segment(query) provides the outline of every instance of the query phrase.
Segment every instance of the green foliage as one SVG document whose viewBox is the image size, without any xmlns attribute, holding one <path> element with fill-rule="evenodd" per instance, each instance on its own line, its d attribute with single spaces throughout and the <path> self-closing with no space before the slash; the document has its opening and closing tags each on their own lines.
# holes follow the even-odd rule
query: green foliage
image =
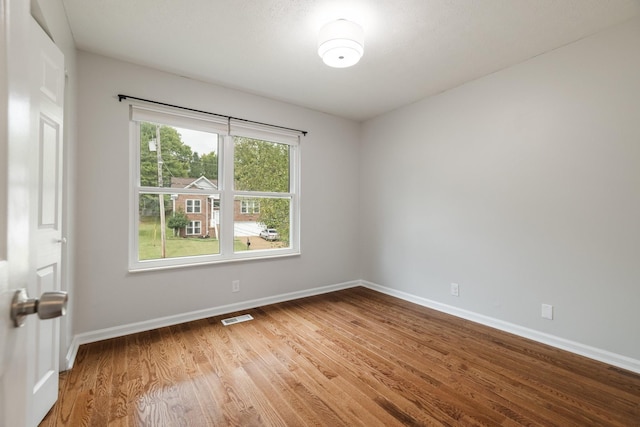
<svg viewBox="0 0 640 427">
<path fill-rule="evenodd" d="M 202 175 L 206 177 L 211 180 L 218 180 L 218 157 L 215 151 L 207 154 L 203 154 L 200 158 L 201 166 L 202 164 Z"/>
<path fill-rule="evenodd" d="M 141 217 L 155 216 L 159 215 L 159 208 L 158 210 L 159 203 L 159 199 L 157 195 L 145 194 L 141 194 L 139 201 L 139 213 Z"/>
<path fill-rule="evenodd" d="M 199 156 L 198 153 L 192 152 L 191 147 L 185 144 L 177 130 L 169 126 L 161 125 L 145 122 L 140 122 L 140 173 L 141 185 L 154 187 L 159 185 L 158 174 L 158 152 L 149 150 L 149 141 L 157 139 L 157 129 L 159 125 L 161 156 L 163 162 L 162 177 L 162 187 L 171 187 L 171 177 L 190 177 L 195 179 L 203 175 L 210 179 L 217 180 L 218 159 L 215 152 Z M 159 215 L 159 199 L 157 195 L 143 194 L 140 198 L 139 208 L 141 217 Z M 184 224 L 182 218 L 177 213 L 168 220 L 169 227 L 175 230 L 186 227 L 188 221 Z M 165 213 L 171 210 L 171 201 L 169 195 L 163 196 Z"/>
<path fill-rule="evenodd" d="M 290 154 L 288 145 L 241 137 L 235 137 L 235 157 L 234 161 L 235 185 L 236 190 L 270 192 L 289 192 L 290 176 L 289 178 Z M 277 198 L 261 198 L 259 221 L 269 228 L 276 228 L 282 241 L 288 242 L 290 227 L 290 200 Z"/>
<path fill-rule="evenodd" d="M 145 122 L 140 122 L 140 160 L 141 186 L 158 186 L 158 152 L 149 150 L 149 141 L 156 140 L 156 128 L 160 125 L 160 145 L 163 164 L 162 175 L 162 187 L 171 187 L 171 177 L 189 177 L 196 178 L 203 176 L 214 180 L 218 180 L 218 158 L 215 152 L 201 155 L 192 151 L 191 147 L 183 142 L 179 133 L 173 127 Z"/>
<path fill-rule="evenodd" d="M 290 225 L 290 199 L 270 198 L 261 199 L 259 220 L 264 224 L 266 228 L 275 228 L 278 232 L 281 241 L 286 243 L 289 241 Z"/>
<path fill-rule="evenodd" d="M 198 178 L 202 176 L 204 171 L 201 159 L 196 151 L 192 155 L 189 165 L 189 177 L 194 178 Z"/>
<path fill-rule="evenodd" d="M 154 194 L 141 194 L 139 200 L 139 213 L 141 217 L 158 216 L 160 211 L 159 208 L 160 203 L 158 195 Z M 163 195 L 162 197 L 164 204 L 165 213 L 170 212 L 172 206 L 171 204 L 170 195 Z"/>
<path fill-rule="evenodd" d="M 171 182 L 171 177 L 187 177 L 192 156 L 191 148 L 183 143 L 176 129 L 171 127 L 162 125 L 160 128 L 160 141 L 161 155 L 163 162 L 163 168 L 162 172 L 163 178 L 162 187 L 169 187 Z M 149 140 L 156 140 L 156 129 L 157 125 L 145 122 L 141 122 L 140 126 L 141 130 L 140 146 L 141 170 L 141 185 L 146 186 L 159 186 L 158 177 L 158 158 L 157 151 L 153 151 L 149 150 Z"/>
<path fill-rule="evenodd" d="M 235 157 L 234 161 L 235 179 L 235 186 L 236 190 L 254 191 L 289 192 L 289 146 L 265 141 L 241 137 L 235 137 Z"/>
<path fill-rule="evenodd" d="M 174 232 L 181 229 L 186 227 L 190 223 L 188 218 L 182 209 L 180 210 L 174 213 L 169 219 L 167 223 L 168 228 L 174 229 Z"/>
</svg>

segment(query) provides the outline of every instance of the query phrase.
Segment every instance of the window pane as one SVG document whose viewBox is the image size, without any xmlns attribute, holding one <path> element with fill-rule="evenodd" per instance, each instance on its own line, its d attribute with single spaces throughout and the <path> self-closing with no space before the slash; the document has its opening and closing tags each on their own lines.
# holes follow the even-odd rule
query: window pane
<svg viewBox="0 0 640 427">
<path fill-rule="evenodd" d="M 151 194 L 141 194 L 139 198 L 138 255 L 139 260 L 143 260 L 217 254 L 219 253 L 219 195 L 167 194 L 163 195 Z M 186 204 L 186 200 L 198 200 L 202 210 L 198 213 L 187 213 L 183 208 Z M 165 233 L 163 245 L 160 205 L 160 197 L 164 203 L 164 227 Z M 164 245 L 164 258 L 162 254 Z"/>
<path fill-rule="evenodd" d="M 286 248 L 290 247 L 290 232 L 291 198 L 245 197 L 236 197 L 234 204 L 234 248 L 236 252 L 250 250 L 263 249 Z M 244 212 L 242 207 L 253 207 L 254 211 L 250 212 Z M 254 210 L 259 207 L 257 212 Z"/>
<path fill-rule="evenodd" d="M 260 201 L 257 199 L 241 198 L 241 213 L 246 215 L 259 214 L 260 212 Z"/>
<path fill-rule="evenodd" d="M 186 210 L 185 208 L 186 213 L 201 213 L 201 200 L 199 199 L 189 198 L 191 199 L 186 199 L 185 203 L 186 205 Z"/>
<path fill-rule="evenodd" d="M 145 186 L 156 186 L 161 187 L 217 189 L 218 177 L 218 134 L 173 127 L 166 125 L 140 122 L 140 185 Z"/>
<path fill-rule="evenodd" d="M 289 145 L 236 136 L 234 140 L 234 184 L 236 190 L 243 191 L 284 192 L 289 192 L 290 149 Z"/>
</svg>

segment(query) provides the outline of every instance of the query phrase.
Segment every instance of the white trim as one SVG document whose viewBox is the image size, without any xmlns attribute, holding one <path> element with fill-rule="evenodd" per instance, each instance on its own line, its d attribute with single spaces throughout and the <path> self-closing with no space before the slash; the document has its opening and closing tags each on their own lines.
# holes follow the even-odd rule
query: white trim
<svg viewBox="0 0 640 427">
<path fill-rule="evenodd" d="M 241 203 L 241 214 L 247 215 L 260 214 L 260 201 L 255 197 L 250 198 L 242 197 L 238 197 Z M 256 202 L 257 204 L 257 212 L 256 209 Z M 252 212 L 248 212 L 249 209 Z"/>
<path fill-rule="evenodd" d="M 254 261 L 261 261 L 273 259 L 300 256 L 301 252 L 292 252 L 286 248 L 281 249 L 278 248 L 274 249 L 259 249 L 241 252 L 236 253 L 237 256 L 233 258 L 222 258 L 219 254 L 207 255 L 203 255 L 179 258 L 170 258 L 160 260 L 165 262 L 161 264 L 154 262 L 157 260 L 146 260 L 140 262 L 141 266 L 135 269 L 130 269 L 129 273 L 141 273 L 173 269 L 186 268 L 194 266 L 199 266 Z M 176 263 L 168 263 L 174 259 Z M 194 259 L 197 261 L 189 262 L 190 259 Z M 261 256 L 254 256 L 258 252 Z M 245 254 L 244 258 L 241 254 Z"/>
<path fill-rule="evenodd" d="M 203 234 L 202 233 L 202 221 L 198 220 L 191 220 L 193 221 L 189 221 L 185 234 L 189 236 L 194 236 Z M 198 224 L 197 228 L 196 227 L 195 223 L 199 223 Z M 189 231 L 191 228 L 191 234 Z"/>
<path fill-rule="evenodd" d="M 228 190 L 233 189 L 234 181 L 234 163 L 235 149 L 232 137 L 227 135 L 222 139 L 219 155 L 221 159 L 218 172 L 219 182 L 219 188 L 227 190 L 221 193 L 220 208 L 220 234 L 219 238 L 220 244 L 219 248 L 221 254 L 234 254 L 234 211 L 235 209 L 233 192 Z"/>
<path fill-rule="evenodd" d="M 557 348 L 640 374 L 640 361 L 632 358 L 552 335 L 541 332 L 480 314 L 397 290 L 389 288 L 366 281 L 360 281 L 361 286 L 429 308 L 484 325 Z"/>
<path fill-rule="evenodd" d="M 202 113 L 175 108 L 155 105 L 143 105 L 137 102 L 130 102 L 130 120 L 138 122 L 148 122 L 190 129 L 217 134 L 227 134 L 228 120 L 222 117 L 217 117 Z"/>
<path fill-rule="evenodd" d="M 69 370 L 72 369 L 75 361 L 80 344 L 78 339 L 78 335 L 75 335 L 73 338 L 71 343 L 68 349 L 65 357 L 64 364 L 65 370 Z"/>
<path fill-rule="evenodd" d="M 200 199 L 185 199 L 185 213 L 188 214 L 201 214 L 202 208 Z M 189 202 L 193 202 L 191 205 L 191 211 L 189 211 Z M 197 205 L 198 210 L 196 212 L 196 203 L 194 202 L 198 202 Z"/>
<path fill-rule="evenodd" d="M 282 143 L 290 145 L 297 146 L 300 142 L 300 136 L 303 135 L 301 131 L 290 129 L 285 129 L 268 125 L 231 118 L 229 119 L 229 134 L 233 136 L 239 136 L 264 140 L 272 142 Z"/>
<path fill-rule="evenodd" d="M 360 286 L 360 281 L 351 281 L 338 284 L 325 286 L 282 294 L 215 307 L 159 318 L 77 334 L 73 338 L 66 357 L 67 370 L 72 368 L 80 345 L 123 336 L 188 322 L 268 305 L 337 291 Z"/>
<path fill-rule="evenodd" d="M 129 157 L 130 161 L 129 166 L 129 202 L 128 211 L 129 221 L 128 238 L 129 242 L 128 247 L 128 263 L 130 269 L 135 267 L 138 263 L 139 254 L 138 235 L 139 233 L 138 226 L 140 219 L 139 210 L 140 164 L 140 122 L 129 121 Z"/>
</svg>

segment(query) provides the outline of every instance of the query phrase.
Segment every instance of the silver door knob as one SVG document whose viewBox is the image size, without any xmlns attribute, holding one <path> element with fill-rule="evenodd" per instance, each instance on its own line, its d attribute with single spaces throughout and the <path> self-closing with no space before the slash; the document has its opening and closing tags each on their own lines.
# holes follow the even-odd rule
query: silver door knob
<svg viewBox="0 0 640 427">
<path fill-rule="evenodd" d="M 15 327 L 19 327 L 24 326 L 26 315 L 37 313 L 40 319 L 49 319 L 59 317 L 65 315 L 69 295 L 65 292 L 59 291 L 46 292 L 41 295 L 40 299 L 29 298 L 25 289 L 15 291 L 11 306 L 11 317 Z"/>
</svg>

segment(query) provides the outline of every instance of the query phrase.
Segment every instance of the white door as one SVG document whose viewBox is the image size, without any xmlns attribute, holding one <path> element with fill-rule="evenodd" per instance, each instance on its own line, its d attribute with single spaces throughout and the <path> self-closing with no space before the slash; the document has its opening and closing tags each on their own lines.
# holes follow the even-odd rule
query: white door
<svg viewBox="0 0 640 427">
<path fill-rule="evenodd" d="M 30 22 L 31 48 L 31 110 L 37 133 L 31 138 L 37 145 L 31 148 L 37 160 L 37 176 L 36 181 L 37 199 L 36 220 L 32 222 L 36 243 L 35 254 L 36 278 L 27 289 L 30 297 L 40 297 L 44 292 L 61 291 L 61 246 L 63 241 L 61 233 L 63 120 L 64 100 L 64 57 L 62 53 L 49 38 L 33 18 Z M 28 332 L 29 340 L 28 351 L 33 358 L 30 382 L 32 386 L 33 404 L 31 411 L 31 425 L 37 425 L 57 400 L 58 386 L 60 330 L 60 319 L 40 320 L 35 316 L 31 316 L 27 321 L 26 327 L 32 330 Z"/>
<path fill-rule="evenodd" d="M 64 69 L 62 56 L 29 15 L 29 3 L 22 0 L 0 0 L 0 145 L 0 261 L 0 427 L 19 426 L 36 426 L 57 398 L 59 329 L 59 320 L 41 320 L 34 316 L 28 316 L 25 328 L 14 328 L 9 316 L 11 299 L 16 288 L 27 288 L 30 297 L 39 297 L 42 292 L 60 288 L 60 219 L 61 205 L 62 95 L 64 91 Z"/>
<path fill-rule="evenodd" d="M 28 148 L 30 127 L 30 112 L 28 74 L 28 57 L 19 52 L 21 46 L 27 46 L 29 42 L 28 22 L 29 4 L 18 0 L 0 0 L 0 95 L 1 99 L 0 106 L 0 175 L 0 243 L 0 426 L 26 426 L 29 412 L 26 357 L 27 349 L 27 332 L 25 328 L 15 329 L 9 317 L 10 305 L 15 288 L 26 288 L 30 271 L 35 271 L 31 264 L 28 214 L 30 199 L 33 190 L 27 176 L 30 165 Z"/>
</svg>

